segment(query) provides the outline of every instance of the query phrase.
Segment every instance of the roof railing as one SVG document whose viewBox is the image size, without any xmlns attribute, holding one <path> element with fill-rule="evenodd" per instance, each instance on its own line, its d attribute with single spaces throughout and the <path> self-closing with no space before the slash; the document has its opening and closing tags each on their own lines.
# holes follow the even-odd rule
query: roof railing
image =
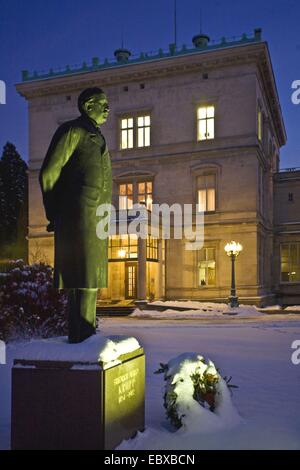
<svg viewBox="0 0 300 470">
<path fill-rule="evenodd" d="M 292 167 L 290 168 L 285 168 L 279 169 L 279 173 L 287 172 L 291 173 L 290 172 L 300 171 L 300 167 Z"/>
<path fill-rule="evenodd" d="M 64 76 L 78 73 L 91 72 L 104 69 L 122 65 L 144 62 L 151 60 L 158 60 L 158 59 L 200 52 L 207 50 L 221 49 L 228 47 L 256 42 L 260 42 L 262 32 L 260 28 L 256 28 L 252 34 L 244 34 L 227 38 L 223 37 L 218 40 L 210 40 L 208 44 L 198 47 L 191 46 L 189 47 L 184 43 L 180 49 L 174 44 L 170 44 L 167 50 L 160 49 L 157 51 L 151 51 L 146 53 L 142 52 L 139 54 L 131 54 L 129 60 L 117 61 L 115 57 L 110 59 L 106 58 L 101 60 L 97 57 L 93 57 L 90 66 L 85 62 L 71 66 L 69 65 L 63 68 L 51 68 L 47 71 L 34 71 L 30 73 L 28 70 L 22 70 L 22 82 L 44 79 L 49 79 L 60 76 Z"/>
</svg>

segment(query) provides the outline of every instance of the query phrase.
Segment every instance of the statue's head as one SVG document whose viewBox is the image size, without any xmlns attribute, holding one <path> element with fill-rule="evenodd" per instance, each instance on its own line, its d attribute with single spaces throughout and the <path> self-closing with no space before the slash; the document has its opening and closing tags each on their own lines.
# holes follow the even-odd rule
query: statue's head
<svg viewBox="0 0 300 470">
<path fill-rule="evenodd" d="M 101 88 L 95 87 L 86 89 L 78 96 L 78 108 L 81 114 L 85 114 L 92 119 L 99 125 L 100 125 L 106 122 L 109 112 L 109 107 L 107 97 Z"/>
</svg>

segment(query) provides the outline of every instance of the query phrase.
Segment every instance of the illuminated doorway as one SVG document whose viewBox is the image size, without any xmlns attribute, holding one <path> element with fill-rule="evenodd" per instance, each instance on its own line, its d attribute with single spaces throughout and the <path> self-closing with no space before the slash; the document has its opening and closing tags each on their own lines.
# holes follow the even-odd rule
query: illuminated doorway
<svg viewBox="0 0 300 470">
<path fill-rule="evenodd" d="M 137 262 L 126 262 L 125 265 L 125 299 L 136 299 L 137 295 Z"/>
</svg>

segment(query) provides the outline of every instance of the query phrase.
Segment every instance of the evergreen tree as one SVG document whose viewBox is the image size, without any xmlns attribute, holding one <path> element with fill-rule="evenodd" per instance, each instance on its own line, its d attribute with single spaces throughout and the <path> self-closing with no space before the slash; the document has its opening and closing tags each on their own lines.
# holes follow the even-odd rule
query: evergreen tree
<svg viewBox="0 0 300 470">
<path fill-rule="evenodd" d="M 4 147 L 2 157 L 0 161 L 0 236 L 1 258 L 12 258 L 25 255 L 27 223 L 28 191 L 28 186 L 27 165 L 22 159 L 12 143 L 8 142 Z"/>
</svg>

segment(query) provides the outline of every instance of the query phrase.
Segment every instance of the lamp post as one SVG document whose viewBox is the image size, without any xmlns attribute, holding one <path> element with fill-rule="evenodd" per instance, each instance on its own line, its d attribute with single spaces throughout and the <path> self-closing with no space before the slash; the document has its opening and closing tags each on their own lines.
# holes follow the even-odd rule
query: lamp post
<svg viewBox="0 0 300 470">
<path fill-rule="evenodd" d="M 243 248 L 241 244 L 234 241 L 230 241 L 232 242 L 226 244 L 225 248 L 224 248 L 227 254 L 231 259 L 231 293 L 229 297 L 229 303 L 232 308 L 240 306 L 239 305 L 238 298 L 236 294 L 235 275 L 235 261 L 237 257 L 242 250 Z"/>
</svg>

